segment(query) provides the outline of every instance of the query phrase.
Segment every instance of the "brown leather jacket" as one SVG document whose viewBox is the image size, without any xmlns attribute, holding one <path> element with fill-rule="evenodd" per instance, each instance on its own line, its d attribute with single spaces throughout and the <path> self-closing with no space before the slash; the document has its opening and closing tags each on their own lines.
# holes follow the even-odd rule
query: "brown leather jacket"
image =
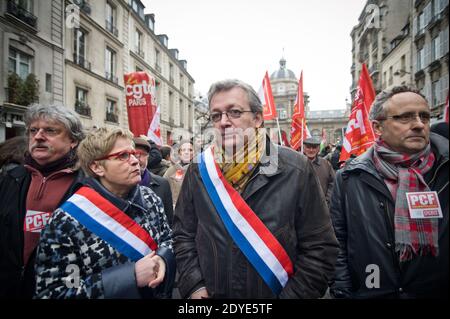
<svg viewBox="0 0 450 319">
<path fill-rule="evenodd" d="M 323 194 L 310 162 L 302 155 L 284 147 L 278 147 L 271 143 L 270 147 L 276 147 L 278 151 L 278 165 L 274 172 L 262 174 L 257 168 L 242 195 L 244 199 L 285 249 L 294 266 L 294 273 L 278 297 L 283 298 L 320 298 L 327 288 L 327 282 L 332 276 L 338 251 L 338 244 L 333 230 L 329 213 Z M 175 211 L 174 222 L 174 247 L 180 276 L 178 285 L 182 297 L 188 297 L 200 287 L 205 287 L 212 298 L 277 298 L 273 293 L 230 237 L 212 203 L 202 182 L 197 163 L 192 163 L 187 171 Z"/>
</svg>

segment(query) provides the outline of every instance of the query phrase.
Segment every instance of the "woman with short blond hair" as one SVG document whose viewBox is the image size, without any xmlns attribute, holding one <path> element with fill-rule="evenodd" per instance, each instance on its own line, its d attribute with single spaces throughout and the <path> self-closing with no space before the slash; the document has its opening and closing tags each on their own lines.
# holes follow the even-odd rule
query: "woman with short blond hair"
<svg viewBox="0 0 450 319">
<path fill-rule="evenodd" d="M 166 219 L 161 201 L 149 188 L 138 186 L 141 179 L 138 158 L 141 154 L 135 150 L 131 132 L 120 128 L 111 129 L 101 128 L 92 131 L 79 145 L 78 154 L 81 167 L 89 177 L 82 182 L 74 195 L 55 211 L 49 225 L 43 230 L 36 260 L 37 279 L 36 286 L 36 298 L 170 298 L 175 274 L 175 264 L 172 246 L 172 233 Z M 67 274 L 67 269 L 75 272 Z"/>
</svg>

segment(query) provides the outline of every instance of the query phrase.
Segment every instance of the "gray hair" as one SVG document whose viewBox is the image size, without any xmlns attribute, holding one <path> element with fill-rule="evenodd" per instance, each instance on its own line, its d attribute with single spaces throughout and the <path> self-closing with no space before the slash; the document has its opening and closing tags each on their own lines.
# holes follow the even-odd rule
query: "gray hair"
<svg viewBox="0 0 450 319">
<path fill-rule="evenodd" d="M 61 105 L 50 105 L 46 106 L 38 104 L 32 104 L 26 112 L 24 120 L 25 121 L 27 132 L 32 122 L 41 119 L 52 120 L 57 121 L 64 125 L 71 138 L 75 141 L 80 142 L 85 136 L 83 129 L 82 124 L 79 117 L 77 113 L 69 108 Z"/>
<path fill-rule="evenodd" d="M 208 98 L 209 108 L 212 99 L 214 95 L 220 92 L 228 91 L 236 87 L 243 89 L 247 94 L 248 99 L 251 111 L 255 113 L 262 113 L 263 109 L 261 101 L 254 89 L 251 86 L 244 82 L 236 79 L 229 79 L 223 80 L 212 84 L 208 92 Z"/>
<path fill-rule="evenodd" d="M 371 121 L 386 117 L 387 116 L 386 109 L 386 102 L 396 94 L 409 92 L 417 94 L 424 98 L 426 100 L 425 96 L 417 89 L 415 88 L 403 85 L 404 86 L 396 86 L 389 90 L 380 92 L 376 97 L 371 107 L 369 118 Z"/>
</svg>

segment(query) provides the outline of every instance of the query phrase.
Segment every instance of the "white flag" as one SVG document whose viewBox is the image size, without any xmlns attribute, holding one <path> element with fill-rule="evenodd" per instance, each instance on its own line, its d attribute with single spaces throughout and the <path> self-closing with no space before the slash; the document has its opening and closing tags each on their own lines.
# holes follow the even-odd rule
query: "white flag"
<svg viewBox="0 0 450 319">
<path fill-rule="evenodd" d="M 162 146 L 162 142 L 160 128 L 160 107 L 158 106 L 156 111 L 154 115 L 148 131 L 147 136 L 159 146 Z"/>
</svg>

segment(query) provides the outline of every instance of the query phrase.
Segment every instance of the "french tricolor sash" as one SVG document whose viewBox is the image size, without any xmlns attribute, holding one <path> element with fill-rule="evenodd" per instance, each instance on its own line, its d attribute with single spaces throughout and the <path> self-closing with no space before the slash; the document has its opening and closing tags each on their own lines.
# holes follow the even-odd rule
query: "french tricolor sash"
<svg viewBox="0 0 450 319">
<path fill-rule="evenodd" d="M 284 249 L 277 240 L 243 199 L 239 193 L 228 183 L 214 159 L 213 151 L 211 147 L 200 154 L 198 159 L 200 175 L 207 191 L 214 205 L 226 228 L 233 240 L 274 293 L 278 295 L 286 284 L 289 278 L 293 273 L 293 266 L 289 257 Z"/>
<path fill-rule="evenodd" d="M 132 219 L 93 189 L 83 186 L 60 207 L 66 212 L 74 218 L 81 224 L 131 260 L 136 261 L 142 258 L 157 249 L 157 244 L 147 231 L 144 229 Z"/>
</svg>

